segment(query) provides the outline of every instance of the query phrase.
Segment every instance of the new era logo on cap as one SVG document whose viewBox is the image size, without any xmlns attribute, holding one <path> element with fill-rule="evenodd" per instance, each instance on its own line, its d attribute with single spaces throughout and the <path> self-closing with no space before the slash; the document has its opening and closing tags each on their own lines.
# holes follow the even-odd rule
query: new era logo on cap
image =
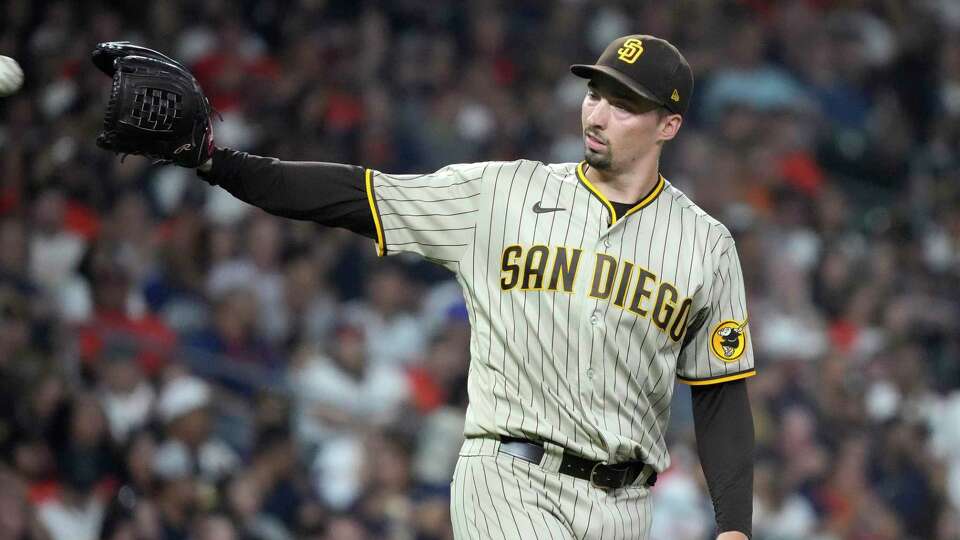
<svg viewBox="0 0 960 540">
<path fill-rule="evenodd" d="M 577 64 L 570 67 L 571 71 L 574 75 L 588 79 L 599 76 L 608 77 L 620 83 L 644 99 L 654 102 L 677 114 L 685 114 L 693 87 L 693 75 L 689 64 L 677 48 L 665 40 L 649 35 L 627 35 L 619 38 L 610 43 L 600 56 L 595 65 Z"/>
</svg>

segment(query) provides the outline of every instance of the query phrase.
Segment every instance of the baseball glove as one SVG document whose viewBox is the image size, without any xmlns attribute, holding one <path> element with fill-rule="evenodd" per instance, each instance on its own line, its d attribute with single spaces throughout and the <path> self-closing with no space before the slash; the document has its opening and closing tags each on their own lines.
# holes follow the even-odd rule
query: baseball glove
<svg viewBox="0 0 960 540">
<path fill-rule="evenodd" d="M 181 166 L 194 168 L 209 160 L 214 149 L 210 103 L 196 79 L 182 64 L 157 51 L 122 41 L 99 43 L 92 53 L 92 61 L 102 71 L 113 78 L 110 98 L 105 111 L 103 128 L 96 141 L 99 147 L 120 154 L 142 155 L 161 163 L 174 163 Z"/>
</svg>

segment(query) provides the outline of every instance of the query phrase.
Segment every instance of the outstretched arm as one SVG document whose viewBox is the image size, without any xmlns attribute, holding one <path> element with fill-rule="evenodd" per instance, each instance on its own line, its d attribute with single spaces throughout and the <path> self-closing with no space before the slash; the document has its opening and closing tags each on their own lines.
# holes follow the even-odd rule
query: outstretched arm
<svg viewBox="0 0 960 540">
<path fill-rule="evenodd" d="M 745 379 L 711 385 L 691 387 L 698 453 L 714 506 L 719 534 L 718 540 L 736 540 L 749 538 L 752 533 L 753 460 L 754 448 L 754 428 Z"/>
<path fill-rule="evenodd" d="M 318 162 L 291 162 L 269 157 L 263 157 L 228 149 L 219 148 L 214 153 L 210 165 L 198 168 L 198 175 L 209 183 L 220 186 L 239 199 L 256 206 L 272 214 L 289 218 L 313 221 L 328 226 L 341 227 L 371 238 L 375 238 L 375 229 L 365 187 L 365 169 L 358 166 Z"/>
<path fill-rule="evenodd" d="M 351 165 L 299 161 L 293 162 L 258 156 L 227 149 L 216 149 L 210 162 L 198 167 L 197 174 L 209 183 L 223 188 L 239 199 L 279 216 L 312 221 L 328 226 L 341 227 L 375 240 L 378 255 L 406 252 L 419 254 L 454 271 L 467 246 L 473 241 L 485 171 L 503 168 L 501 163 L 451 164 L 429 174 L 390 174 Z"/>
</svg>

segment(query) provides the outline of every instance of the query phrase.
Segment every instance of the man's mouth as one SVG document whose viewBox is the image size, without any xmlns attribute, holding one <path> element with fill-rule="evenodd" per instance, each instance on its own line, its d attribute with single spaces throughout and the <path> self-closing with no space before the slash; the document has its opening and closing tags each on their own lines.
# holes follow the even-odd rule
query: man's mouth
<svg viewBox="0 0 960 540">
<path fill-rule="evenodd" d="M 586 132 L 584 137 L 585 143 L 588 149 L 595 151 L 601 151 L 607 149 L 607 144 L 603 140 L 588 132 Z"/>
</svg>

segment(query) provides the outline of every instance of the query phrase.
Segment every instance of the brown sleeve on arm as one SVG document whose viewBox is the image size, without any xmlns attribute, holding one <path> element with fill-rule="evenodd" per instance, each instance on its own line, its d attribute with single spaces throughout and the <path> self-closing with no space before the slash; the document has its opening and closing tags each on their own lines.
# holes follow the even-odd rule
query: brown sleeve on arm
<svg viewBox="0 0 960 540">
<path fill-rule="evenodd" d="M 753 466 L 754 448 L 754 426 L 745 379 L 710 385 L 692 387 L 693 411 L 698 452 L 713 503 L 719 532 L 738 531 L 750 537 L 752 533 Z"/>
<path fill-rule="evenodd" d="M 215 151 L 211 170 L 205 173 L 198 170 L 198 175 L 210 184 L 220 186 L 239 199 L 275 215 L 296 219 L 313 221 L 330 227 L 341 227 L 371 238 L 375 238 L 375 228 L 365 188 L 365 169 L 358 166 L 318 162 L 281 161 L 275 158 L 257 156 L 229 149 L 219 148 Z"/>
</svg>

